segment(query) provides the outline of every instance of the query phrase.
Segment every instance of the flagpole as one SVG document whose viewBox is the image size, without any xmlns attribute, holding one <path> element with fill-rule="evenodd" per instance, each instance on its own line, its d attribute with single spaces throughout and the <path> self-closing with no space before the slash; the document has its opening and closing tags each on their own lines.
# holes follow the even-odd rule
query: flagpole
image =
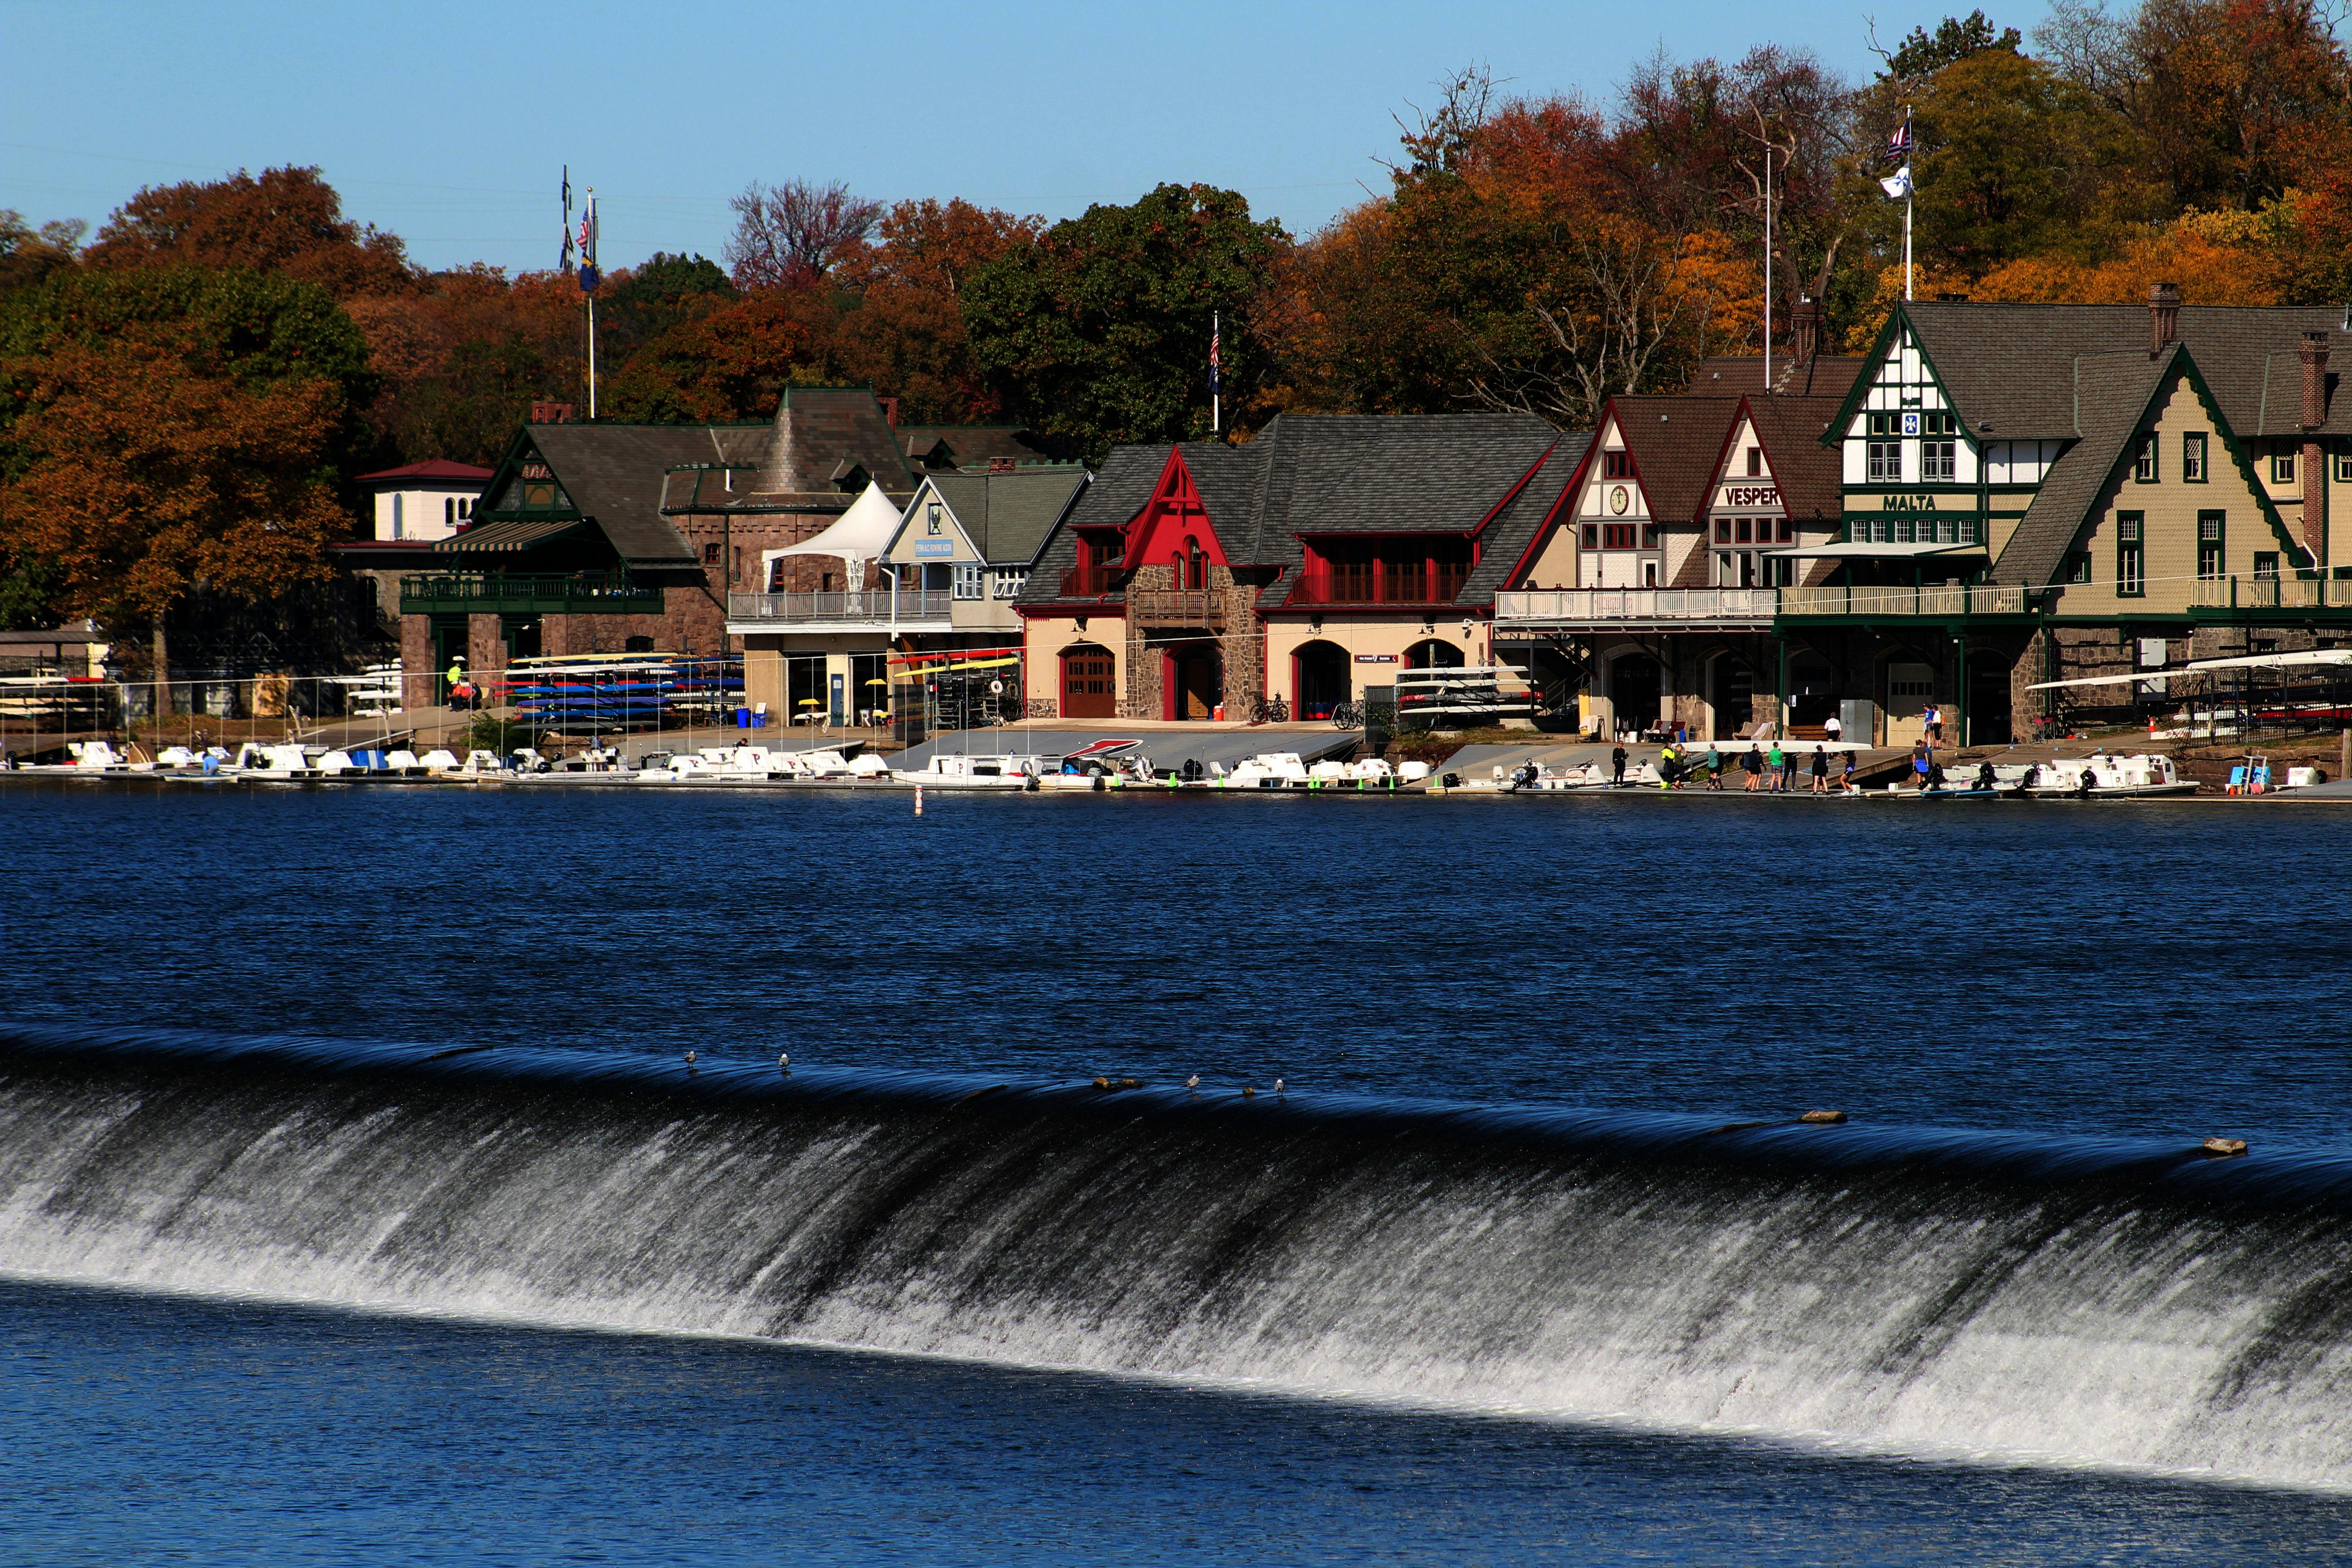
<svg viewBox="0 0 2352 1568">
<path fill-rule="evenodd" d="M 586 295 L 588 331 L 588 353 L 587 361 L 590 423 L 598 418 L 595 299 L 594 285 L 602 279 L 600 274 L 593 267 L 598 227 L 593 187 L 587 187 L 584 227 L 584 242 L 583 246 L 583 289 Z"/>
<path fill-rule="evenodd" d="M 1907 303 L 1913 300 L 1913 258 L 1912 231 L 1915 178 L 1910 177 L 1910 171 L 1916 166 L 1916 148 L 1911 132 L 1912 111 L 1906 107 L 1906 149 L 1905 189 L 1906 213 L 1905 243 L 1906 298 Z"/>
<path fill-rule="evenodd" d="M 1217 351 L 1221 342 L 1221 312 L 1213 311 L 1213 358 L 1212 362 L 1213 405 L 1213 435 L 1221 433 L 1221 378 L 1217 363 Z"/>
</svg>

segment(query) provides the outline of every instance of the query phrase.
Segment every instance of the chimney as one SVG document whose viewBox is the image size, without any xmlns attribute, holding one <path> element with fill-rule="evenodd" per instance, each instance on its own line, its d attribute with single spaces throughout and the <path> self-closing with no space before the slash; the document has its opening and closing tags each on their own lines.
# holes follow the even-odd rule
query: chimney
<svg viewBox="0 0 2352 1568">
<path fill-rule="evenodd" d="M 2164 281 L 2151 286 L 2148 300 L 2151 338 L 2149 353 L 2152 358 L 2178 341 L 2179 315 L 2180 300 L 2179 290 L 2173 282 Z"/>
<path fill-rule="evenodd" d="M 893 396 L 877 398 L 887 424 L 894 428 L 899 424 L 899 398 Z"/>
<path fill-rule="evenodd" d="M 541 401 L 532 403 L 530 422 L 533 424 L 559 424 L 573 422 L 574 405 L 569 403 Z"/>
<path fill-rule="evenodd" d="M 2326 386 L 2330 352 L 2326 332 L 2310 331 L 2304 333 L 2297 350 L 2302 375 L 2301 424 L 2305 438 L 2302 452 L 2303 533 L 2311 565 L 2319 568 L 2328 563 L 2327 539 L 2329 476 L 2326 466 L 2327 454 L 2318 436 L 2326 420 Z"/>
<path fill-rule="evenodd" d="M 1817 353 L 1821 311 L 1820 303 L 1801 295 L 1790 312 L 1794 349 L 1794 363 L 1801 367 L 1810 364 Z"/>
</svg>

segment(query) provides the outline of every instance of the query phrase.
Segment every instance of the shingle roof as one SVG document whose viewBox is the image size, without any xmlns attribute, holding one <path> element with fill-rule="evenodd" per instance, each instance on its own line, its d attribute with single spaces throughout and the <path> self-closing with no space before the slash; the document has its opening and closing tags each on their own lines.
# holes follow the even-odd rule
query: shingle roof
<svg viewBox="0 0 2352 1568">
<path fill-rule="evenodd" d="M 495 470 L 442 459 L 428 459 L 357 476 L 353 483 L 391 487 L 402 480 L 441 480 L 479 483 L 488 481 Z"/>
<path fill-rule="evenodd" d="M 1035 463 L 1045 457 L 1044 451 L 1031 441 L 1026 428 L 1014 426 L 897 426 L 901 452 L 920 453 L 944 442 L 958 469 L 983 468 L 991 460 L 1009 460 L 1021 463 Z"/>
<path fill-rule="evenodd" d="M 1776 395 L 1830 398 L 1841 402 L 1869 361 L 1860 356 L 1818 356 L 1802 363 L 1783 356 L 1774 360 L 1773 389 Z M 1685 390 L 1689 395 L 1753 394 L 1763 390 L 1763 362 L 1760 356 L 1709 357 L 1701 362 Z"/>
<path fill-rule="evenodd" d="M 766 454 L 772 432 L 765 426 L 654 426 L 562 424 L 531 426 L 527 434 L 579 512 L 594 521 L 622 559 L 635 565 L 697 563 L 696 552 L 661 512 L 666 474 L 673 468 L 697 463 L 760 461 Z"/>
<path fill-rule="evenodd" d="M 1554 497 L 1590 435 L 1565 437 L 1531 415 L 1486 415 L 1393 416 L 1283 415 L 1246 445 L 1185 443 L 1180 449 L 1226 554 L 1237 563 L 1284 570 L 1261 594 L 1262 605 L 1285 598 L 1305 563 L 1300 533 L 1469 532 L 1511 496 L 1511 489 L 1556 447 L 1559 450 L 1543 471 Z M 1043 553 L 1023 602 L 1049 603 L 1058 595 L 1060 574 L 1075 563 L 1074 530 L 1086 525 L 1124 526 L 1148 503 L 1172 448 L 1163 445 L 1114 447 L 1092 486 Z M 1528 511 L 1525 491 L 1483 534 L 1482 563 L 1514 560 L 1550 498 Z M 1467 584 L 1458 604 L 1486 602 Z M 1507 522 L 1513 533 L 1507 540 L 1493 531 Z"/>
<path fill-rule="evenodd" d="M 1491 603 L 1494 593 L 1502 587 L 1572 479 L 1595 435 L 1590 430 L 1559 435 L 1558 444 L 1536 477 L 1496 515 L 1483 536 L 1479 562 L 1467 575 L 1458 603 L 1484 605 Z"/>
<path fill-rule="evenodd" d="M 1698 520 L 1707 506 L 1718 462 L 1741 403 L 1737 396 L 1619 396 L 1610 403 L 1648 500 L 1651 518 L 1663 522 L 1683 523 Z"/>
<path fill-rule="evenodd" d="M 2076 388 L 2089 384 L 2075 362 L 2085 356 L 2131 354 L 2148 361 L 2149 313 L 2145 305 L 2035 305 L 1916 302 L 1903 307 L 1954 405 L 1972 430 L 1990 420 L 1989 437 L 2063 437 L 2087 433 L 2077 423 Z M 2179 312 L 2179 334 L 2236 434 L 2242 438 L 2301 433 L 2300 340 L 2305 332 L 2326 332 L 2332 351 L 2326 434 L 2352 434 L 2352 400 L 2334 395 L 2352 347 L 2339 307 L 2245 308 L 2184 305 Z"/>
<path fill-rule="evenodd" d="M 2020 525 L 1991 570 L 1992 582 L 2039 586 L 2054 581 L 2082 525 L 2116 472 L 2158 391 L 2182 368 L 2177 345 L 2152 361 L 2145 351 L 2082 355 L 2075 362 L 2081 389 L 2075 421 L 2081 436 L 2052 468 Z"/>
<path fill-rule="evenodd" d="M 1004 472 L 944 473 L 931 475 L 928 482 L 945 501 L 973 546 L 987 562 L 1003 564 L 1029 564 L 1080 490 L 1088 483 L 1085 469 L 1072 466 Z"/>
<path fill-rule="evenodd" d="M 1842 456 L 1837 448 L 1822 446 L 1821 438 L 1842 405 L 1843 388 L 1833 395 L 1752 397 L 1748 404 L 1790 518 L 1839 520 L 1843 514 Z"/>
</svg>

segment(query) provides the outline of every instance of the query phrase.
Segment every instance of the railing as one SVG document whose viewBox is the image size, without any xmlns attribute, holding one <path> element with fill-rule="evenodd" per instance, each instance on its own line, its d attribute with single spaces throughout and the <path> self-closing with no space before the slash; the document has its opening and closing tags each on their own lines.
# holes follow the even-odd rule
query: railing
<svg viewBox="0 0 2352 1568">
<path fill-rule="evenodd" d="M 895 595 L 887 587 L 825 593 L 730 593 L 728 597 L 730 621 L 763 621 L 785 624 L 944 622 L 951 616 L 952 591 L 900 589 Z"/>
<path fill-rule="evenodd" d="M 1687 623 L 1764 625 L 1778 616 L 1958 616 L 1975 615 L 2022 615 L 2029 609 L 2024 588 L 2015 585 L 1978 584 L 1928 587 L 1837 586 L 1772 588 L 1530 590 L 1499 592 L 1496 598 L 1496 623 Z"/>
<path fill-rule="evenodd" d="M 1769 588 L 1711 588 L 1707 589 L 1610 589 L 1503 591 L 1496 595 L 1496 621 L 1748 621 L 1761 624 L 1775 614 L 1776 591 Z"/>
<path fill-rule="evenodd" d="M 659 614 L 663 608 L 663 589 L 633 583 L 625 574 L 528 574 L 487 573 L 403 576 L 401 580 L 401 609 L 404 614 L 463 613 L 566 614 L 593 613 Z"/>
<path fill-rule="evenodd" d="M 1087 597 L 1119 593 L 1124 589 L 1129 575 L 1123 568 L 1094 566 L 1074 568 L 1063 574 L 1059 591 L 1062 597 Z"/>
<path fill-rule="evenodd" d="M 1467 577 L 1464 572 L 1439 573 L 1433 594 L 1427 574 L 1397 574 L 1372 584 L 1350 584 L 1343 580 L 1312 575 L 1301 578 L 1293 585 L 1286 602 L 1292 605 L 1408 605 L 1451 604 L 1458 596 Z"/>
<path fill-rule="evenodd" d="M 1217 626 L 1225 623 L 1225 594 L 1220 590 L 1135 590 L 1128 595 L 1129 616 L 1139 625 L 1196 626 Z"/>
<path fill-rule="evenodd" d="M 2191 605 L 2202 609 L 2352 609 L 2352 580 L 2285 578 L 2265 576 L 2202 578 L 2195 582 Z"/>
</svg>

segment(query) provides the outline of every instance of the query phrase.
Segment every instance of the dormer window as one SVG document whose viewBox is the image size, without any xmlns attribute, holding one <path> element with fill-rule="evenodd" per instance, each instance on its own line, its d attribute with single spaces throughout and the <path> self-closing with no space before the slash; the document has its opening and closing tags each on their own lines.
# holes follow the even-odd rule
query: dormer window
<svg viewBox="0 0 2352 1568">
<path fill-rule="evenodd" d="M 1603 456 L 1603 477 L 1607 479 L 1629 479 L 1632 474 L 1630 453 L 1622 449 L 1605 452 Z"/>
</svg>

